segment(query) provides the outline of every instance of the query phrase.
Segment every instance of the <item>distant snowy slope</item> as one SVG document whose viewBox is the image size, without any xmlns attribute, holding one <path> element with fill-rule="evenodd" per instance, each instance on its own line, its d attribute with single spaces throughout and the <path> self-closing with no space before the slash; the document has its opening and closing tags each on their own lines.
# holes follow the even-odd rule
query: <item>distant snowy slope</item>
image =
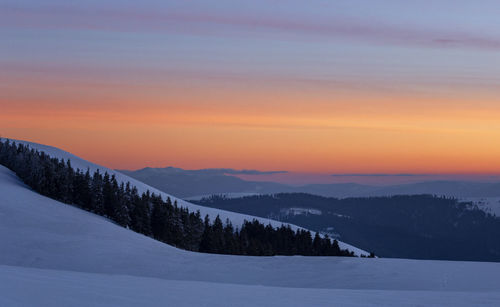
<svg viewBox="0 0 500 307">
<path fill-rule="evenodd" d="M 473 204 L 478 206 L 478 208 L 486 212 L 487 213 L 500 217 L 500 197 L 468 197 L 470 198 L 465 198 L 461 199 L 462 201 L 467 202 L 472 202 Z"/>
<path fill-rule="evenodd" d="M 103 173 L 106 172 L 115 176 L 118 182 L 129 182 L 138 189 L 140 193 L 145 192 L 148 190 L 153 193 L 161 195 L 165 200 L 168 196 L 173 200 L 171 201 L 177 200 L 179 206 L 185 207 L 194 212 L 195 211 L 199 210 L 202 216 L 209 215 L 212 221 L 218 214 L 223 221 L 229 219 L 235 226 L 239 226 L 243 224 L 244 220 L 251 220 L 256 219 L 265 224 L 270 224 L 276 227 L 278 227 L 284 223 L 263 218 L 246 215 L 223 210 L 196 205 L 158 190 L 137 180 L 127 176 L 121 173 L 90 162 L 80 158 L 70 153 L 54 147 L 30 142 L 26 141 L 10 139 L 10 141 L 27 145 L 36 150 L 45 152 L 47 154 L 52 157 L 71 161 L 73 168 L 85 171 L 89 168 L 91 173 L 92 173 L 98 170 Z M 357 255 L 369 253 L 343 242 L 339 242 L 339 246 L 343 249 L 348 249 Z M 294 230 L 300 227 L 291 225 Z"/>
<path fill-rule="evenodd" d="M 237 193 L 217 193 L 201 195 L 188 197 L 183 199 L 190 201 L 198 201 L 203 199 L 204 198 L 209 198 L 214 196 L 226 198 L 241 198 L 251 196 L 257 196 L 262 194 L 256 193 L 251 193 L 239 192 Z"/>
</svg>

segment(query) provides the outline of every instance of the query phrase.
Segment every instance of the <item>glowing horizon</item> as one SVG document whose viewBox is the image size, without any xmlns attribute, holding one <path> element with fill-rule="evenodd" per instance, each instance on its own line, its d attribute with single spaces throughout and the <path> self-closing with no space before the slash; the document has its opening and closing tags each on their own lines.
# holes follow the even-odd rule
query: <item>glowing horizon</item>
<svg viewBox="0 0 500 307">
<path fill-rule="evenodd" d="M 0 33 L 4 39 L 0 44 L 0 133 L 3 137 L 23 139 L 60 147 L 91 161 L 118 169 L 173 166 L 189 169 L 216 168 L 283 170 L 299 173 L 337 173 L 500 174 L 500 38 L 499 3 L 486 0 L 480 7 L 466 1 L 423 1 L 411 4 L 388 0 L 375 3 L 315 1 L 219 1 L 216 8 L 209 1 L 89 1 L 85 5 L 56 0 L 42 3 L 31 1 L 5 1 L 0 6 Z"/>
</svg>

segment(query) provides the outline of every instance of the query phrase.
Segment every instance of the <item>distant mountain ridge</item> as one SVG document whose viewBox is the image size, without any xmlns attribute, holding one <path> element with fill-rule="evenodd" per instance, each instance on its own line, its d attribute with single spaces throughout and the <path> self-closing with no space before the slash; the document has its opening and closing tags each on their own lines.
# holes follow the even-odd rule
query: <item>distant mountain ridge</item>
<svg viewBox="0 0 500 307">
<path fill-rule="evenodd" d="M 162 191 L 171 191 L 172 194 L 182 198 L 209 194 L 230 193 L 266 193 L 288 189 L 293 187 L 277 183 L 267 182 L 255 182 L 247 181 L 231 175 L 238 174 L 264 174 L 269 172 L 263 172 L 252 170 L 245 170 L 241 171 L 230 169 L 214 169 L 188 170 L 172 167 L 164 168 L 144 168 L 136 171 L 122 170 L 117 170 L 126 175 L 148 184 Z"/>
<path fill-rule="evenodd" d="M 269 172 L 263 172 L 256 170 L 237 170 L 224 168 L 193 170 L 186 170 L 174 167 L 158 168 L 151 168 L 147 167 L 136 171 L 122 170 L 118 171 L 163 191 L 182 198 L 191 198 L 206 195 L 236 193 L 263 194 L 288 193 L 305 193 L 329 197 L 343 198 L 348 197 L 389 196 L 396 195 L 415 195 L 428 194 L 460 198 L 473 197 L 500 197 L 500 183 L 459 181 L 428 181 L 416 183 L 382 186 L 375 186 L 353 183 L 321 184 L 311 184 L 300 186 L 295 186 L 269 181 L 249 181 L 233 176 L 239 174 L 264 174 L 281 173 L 285 171 Z"/>
</svg>

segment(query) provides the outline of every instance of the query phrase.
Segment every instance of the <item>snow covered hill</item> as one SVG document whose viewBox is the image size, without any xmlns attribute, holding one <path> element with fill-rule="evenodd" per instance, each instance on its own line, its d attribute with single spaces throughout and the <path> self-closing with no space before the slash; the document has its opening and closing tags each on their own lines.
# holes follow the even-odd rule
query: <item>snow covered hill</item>
<svg viewBox="0 0 500 307">
<path fill-rule="evenodd" d="M 251 216 L 232 212 L 214 208 L 210 208 L 196 205 L 163 192 L 157 189 L 119 172 L 115 171 L 82 159 L 70 153 L 54 147 L 20 140 L 9 139 L 12 141 L 27 145 L 41 152 L 42 151 L 52 157 L 71 161 L 73 168 L 85 171 L 88 169 L 93 173 L 98 170 L 102 173 L 107 172 L 111 175 L 115 175 L 118 182 L 130 182 L 132 186 L 136 186 L 140 193 L 145 192 L 148 190 L 153 193 L 161 195 L 165 200 L 168 196 L 173 200 L 177 200 L 179 206 L 185 207 L 194 212 L 199 210 L 202 216 L 209 215 L 212 221 L 218 214 L 223 222 L 228 218 L 234 226 L 241 226 L 245 219 L 249 221 L 256 219 L 265 225 L 270 224 L 277 227 L 283 224 L 280 222 L 259 217 Z M 343 249 L 347 249 L 354 252 L 357 255 L 368 255 L 369 253 L 344 242 L 339 242 L 339 246 Z M 291 225 L 293 230 L 301 227 Z"/>
<path fill-rule="evenodd" d="M 462 201 L 467 202 L 471 202 L 479 208 L 487 213 L 500 217 L 500 197 L 468 197 L 470 198 L 465 198 L 461 199 Z"/>
<path fill-rule="evenodd" d="M 441 306 L 446 305 L 461 306 L 500 305 L 500 287 L 496 281 L 500 273 L 500 264 L 494 263 L 427 261 L 330 257 L 254 257 L 205 254 L 183 251 L 118 226 L 106 219 L 45 197 L 30 190 L 9 170 L 0 165 L 0 286 L 0 306 L 109 306 L 162 306 L 166 305 L 185 306 L 203 305 L 212 306 L 312 306 L 336 305 L 345 306 L 369 305 L 401 306 L 418 304 Z"/>
</svg>

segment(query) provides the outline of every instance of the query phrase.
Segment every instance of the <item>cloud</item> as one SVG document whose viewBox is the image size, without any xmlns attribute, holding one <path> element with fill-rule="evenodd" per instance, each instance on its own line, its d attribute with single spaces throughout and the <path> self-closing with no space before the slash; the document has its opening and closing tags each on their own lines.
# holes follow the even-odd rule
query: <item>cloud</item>
<svg viewBox="0 0 500 307">
<path fill-rule="evenodd" d="M 223 170 L 225 171 L 224 174 L 237 175 L 266 175 L 281 174 L 285 174 L 289 172 L 287 171 L 268 171 L 248 170 L 240 170 L 228 169 Z"/>
<path fill-rule="evenodd" d="M 385 25 L 374 22 L 357 22 L 350 20 L 335 19 L 321 22 L 306 18 L 294 20 L 276 17 L 267 17 L 247 15 L 229 15 L 187 12 L 114 9 L 91 9 L 68 7 L 46 7 L 31 8 L 3 5 L 0 8 L 0 25 L 7 26 L 66 29 L 70 28 L 77 29 L 121 31 L 171 31 L 177 33 L 213 33 L 217 34 L 238 33 L 245 30 L 248 35 L 259 35 L 259 29 L 261 35 L 275 34 L 280 35 L 295 35 L 306 39 L 317 38 L 338 38 L 358 40 L 381 44 L 410 45 L 418 45 L 436 48 L 471 48 L 491 50 L 500 50 L 500 38 L 488 37 L 479 33 L 471 33 L 448 31 L 441 31 L 437 29 L 420 29 L 416 28 Z"/>
<path fill-rule="evenodd" d="M 207 168 L 209 169 L 191 170 L 186 170 L 186 172 L 209 175 L 267 175 L 280 174 L 289 173 L 286 171 L 270 171 L 248 170 L 238 170 L 227 168 Z"/>
<path fill-rule="evenodd" d="M 337 177 L 411 177 L 422 176 L 426 176 L 426 174 L 394 174 L 374 173 L 372 174 L 368 173 L 354 173 L 350 174 L 334 174 L 330 176 Z"/>
<path fill-rule="evenodd" d="M 289 173 L 286 171 L 268 171 L 250 170 L 242 169 L 244 170 L 239 170 L 228 168 L 210 168 L 204 169 L 188 170 L 180 168 L 168 166 L 164 168 L 155 168 L 147 167 L 136 171 L 157 172 L 177 173 L 182 173 L 200 175 L 267 175 L 280 174 Z"/>
</svg>

